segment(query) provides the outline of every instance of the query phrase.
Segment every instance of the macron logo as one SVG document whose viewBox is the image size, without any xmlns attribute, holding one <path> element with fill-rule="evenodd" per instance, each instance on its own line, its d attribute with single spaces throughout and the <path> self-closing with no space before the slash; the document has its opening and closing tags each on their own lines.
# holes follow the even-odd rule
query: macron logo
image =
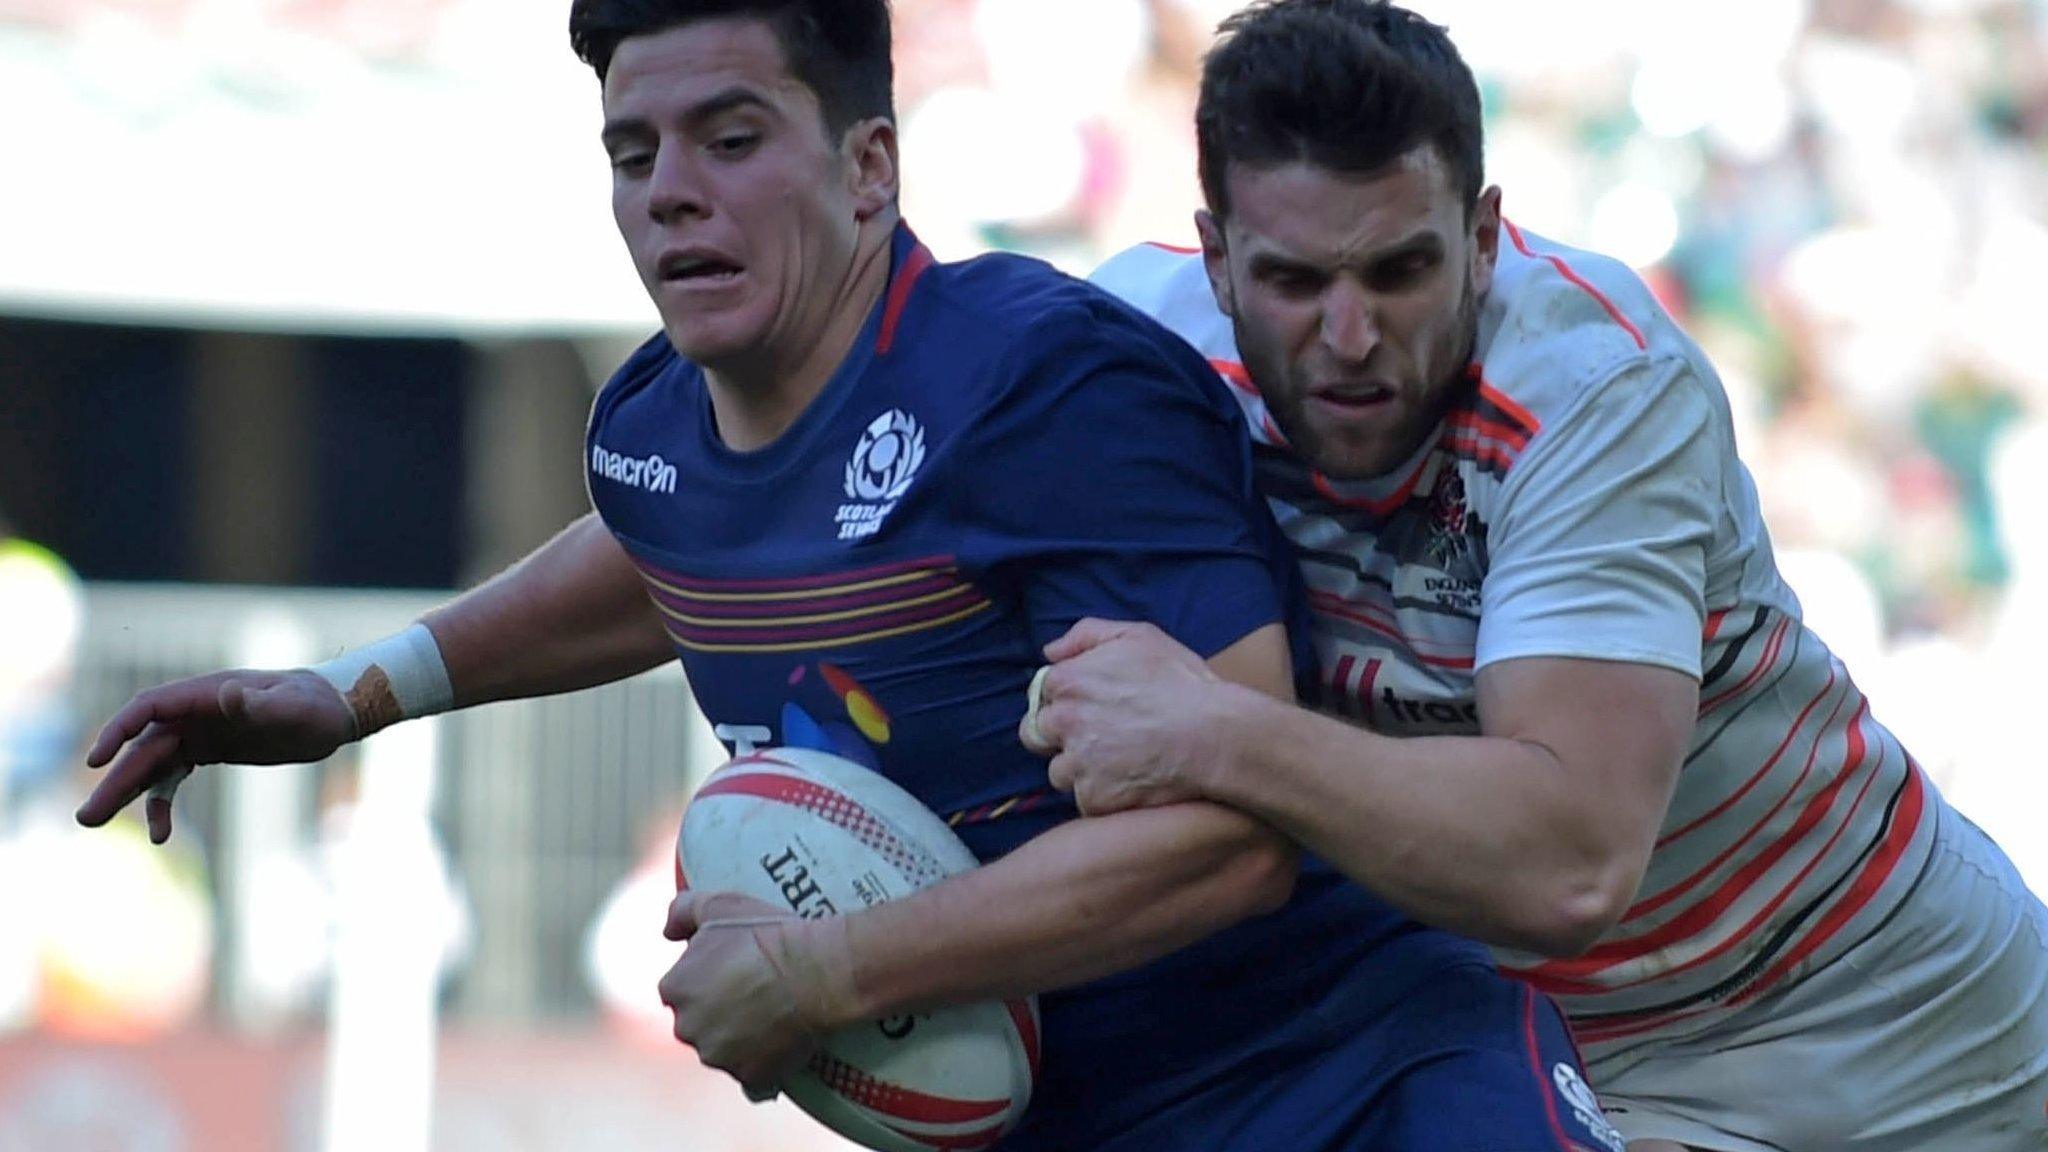
<svg viewBox="0 0 2048 1152">
<path fill-rule="evenodd" d="M 676 490 L 679 470 L 657 454 L 641 460 L 611 452 L 600 446 L 592 445 L 590 465 L 593 474 L 622 484 L 656 493 L 673 494 Z"/>
</svg>

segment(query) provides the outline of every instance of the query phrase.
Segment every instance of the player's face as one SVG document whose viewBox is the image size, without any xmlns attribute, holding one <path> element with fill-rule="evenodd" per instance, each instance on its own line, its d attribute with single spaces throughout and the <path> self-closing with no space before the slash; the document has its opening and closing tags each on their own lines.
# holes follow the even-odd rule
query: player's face
<svg viewBox="0 0 2048 1152">
<path fill-rule="evenodd" d="M 849 297 L 860 231 L 894 201 L 894 136 L 886 120 L 863 121 L 837 139 L 828 138 L 817 95 L 791 72 L 773 28 L 756 19 L 706 19 L 622 42 L 605 81 L 603 141 L 613 169 L 613 216 L 677 352 L 706 366 L 775 370 L 800 357 Z"/>
<path fill-rule="evenodd" d="M 1228 220 L 1199 217 L 1208 273 L 1220 306 L 1231 318 L 1244 364 L 1294 451 L 1329 476 L 1360 480 L 1392 471 L 1419 449 L 1464 384 L 1476 332 L 1479 302 L 1491 284 L 1498 232 L 1498 189 L 1489 189 L 1469 212 L 1436 148 L 1424 145 L 1369 176 L 1343 173 L 1301 162 L 1270 168 L 1231 167 Z"/>
</svg>

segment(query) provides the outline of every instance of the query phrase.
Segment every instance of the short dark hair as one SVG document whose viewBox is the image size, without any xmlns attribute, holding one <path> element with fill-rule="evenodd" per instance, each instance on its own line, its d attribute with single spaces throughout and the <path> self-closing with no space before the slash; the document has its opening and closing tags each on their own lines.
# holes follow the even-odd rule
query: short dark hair
<svg viewBox="0 0 2048 1152">
<path fill-rule="evenodd" d="M 719 18 L 757 18 L 773 28 L 792 74 L 818 96 L 827 129 L 836 135 L 860 120 L 878 117 L 894 121 L 891 19 L 887 0 L 573 0 L 569 22 L 570 44 L 579 58 L 593 68 L 602 84 L 620 44 L 631 37 L 656 33 L 696 21 Z"/>
<path fill-rule="evenodd" d="M 1481 191 L 1483 174 L 1482 112 L 1476 81 L 1443 28 L 1385 0 L 1265 0 L 1228 17 L 1218 29 L 1220 40 L 1204 60 L 1197 111 L 1198 165 L 1206 204 L 1221 219 L 1230 207 L 1225 175 L 1231 163 L 1268 167 L 1300 161 L 1343 172 L 1372 173 L 1425 143 L 1436 147 L 1470 213 Z"/>
</svg>

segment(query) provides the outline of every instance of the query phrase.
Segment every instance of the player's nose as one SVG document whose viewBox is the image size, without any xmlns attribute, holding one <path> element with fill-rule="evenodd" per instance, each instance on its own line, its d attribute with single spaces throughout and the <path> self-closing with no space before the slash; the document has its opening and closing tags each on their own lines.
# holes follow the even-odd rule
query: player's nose
<svg viewBox="0 0 2048 1152">
<path fill-rule="evenodd" d="M 657 151 L 648 182 L 648 210 L 653 219 L 665 223 L 687 217 L 709 215 L 709 198 L 699 165 L 695 164 L 689 149 L 664 147 Z"/>
<path fill-rule="evenodd" d="M 1332 283 L 1323 295 L 1321 313 L 1321 340 L 1331 353 L 1344 362 L 1355 363 L 1364 361 L 1378 345 L 1380 337 L 1373 301 L 1363 287 L 1340 278 Z"/>
</svg>

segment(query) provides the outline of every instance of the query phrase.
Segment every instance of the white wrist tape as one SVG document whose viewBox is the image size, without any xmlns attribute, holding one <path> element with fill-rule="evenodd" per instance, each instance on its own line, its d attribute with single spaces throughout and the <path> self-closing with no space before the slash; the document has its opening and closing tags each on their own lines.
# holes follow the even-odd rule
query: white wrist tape
<svg viewBox="0 0 2048 1152">
<path fill-rule="evenodd" d="M 416 623 L 398 633 L 309 668 L 333 685 L 348 703 L 356 721 L 358 738 L 403 720 L 444 712 L 454 707 L 453 688 L 437 642 L 425 625 Z"/>
</svg>

